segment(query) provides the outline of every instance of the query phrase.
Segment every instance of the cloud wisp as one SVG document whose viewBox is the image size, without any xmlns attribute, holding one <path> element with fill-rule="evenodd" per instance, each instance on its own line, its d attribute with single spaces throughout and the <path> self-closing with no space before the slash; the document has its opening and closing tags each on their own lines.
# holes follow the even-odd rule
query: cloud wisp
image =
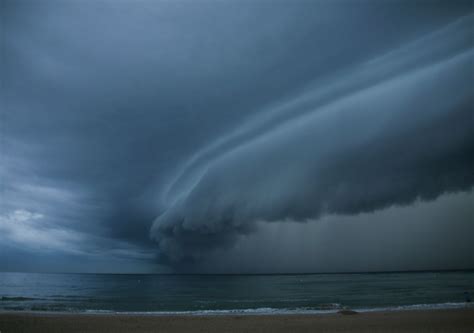
<svg viewBox="0 0 474 333">
<path fill-rule="evenodd" d="M 247 123 L 233 134 L 194 157 L 182 170 L 167 192 L 167 209 L 154 222 L 150 233 L 158 244 L 163 262 L 177 265 L 198 259 L 215 249 L 232 246 L 239 236 L 254 231 L 258 221 L 304 221 L 328 214 L 355 214 L 374 211 L 394 205 L 408 205 L 417 199 L 431 200 L 446 192 L 469 190 L 474 183 L 474 137 L 472 72 L 474 51 L 470 32 L 474 17 L 468 16 L 445 28 L 365 64 L 359 69 L 337 78 L 337 82 L 325 89 L 316 85 L 303 94 L 282 102 L 284 107 L 269 110 L 254 123 Z"/>
</svg>

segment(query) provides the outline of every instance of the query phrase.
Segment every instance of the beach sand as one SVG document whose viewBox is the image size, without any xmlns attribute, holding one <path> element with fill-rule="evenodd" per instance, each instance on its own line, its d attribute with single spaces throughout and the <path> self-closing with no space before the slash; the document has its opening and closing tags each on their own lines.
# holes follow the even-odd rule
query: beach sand
<svg viewBox="0 0 474 333">
<path fill-rule="evenodd" d="M 336 314 L 316 315 L 262 315 L 208 316 L 174 316 L 118 315 L 54 314 L 26 313 L 0 313 L 0 333 L 27 332 L 124 332 L 261 332 L 269 332 L 273 333 L 284 332 L 428 332 L 463 332 L 470 333 L 474 331 L 474 308 L 464 308 L 460 309 L 403 311 L 360 313 L 353 315 Z"/>
</svg>

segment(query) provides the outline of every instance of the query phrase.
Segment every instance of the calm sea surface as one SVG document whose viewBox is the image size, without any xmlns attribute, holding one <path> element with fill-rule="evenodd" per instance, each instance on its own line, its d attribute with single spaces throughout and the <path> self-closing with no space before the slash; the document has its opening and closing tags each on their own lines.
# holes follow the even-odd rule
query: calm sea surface
<svg viewBox="0 0 474 333">
<path fill-rule="evenodd" d="M 0 273 L 0 310 L 35 311 L 99 312 L 179 313 L 183 312 L 192 314 L 261 313 L 309 313 L 332 312 L 345 307 L 363 311 L 382 309 L 404 309 L 466 307 L 464 292 L 469 292 L 472 298 L 474 294 L 474 271 L 462 272 L 347 274 L 277 275 L 123 275 L 101 274 L 56 274 Z"/>
</svg>

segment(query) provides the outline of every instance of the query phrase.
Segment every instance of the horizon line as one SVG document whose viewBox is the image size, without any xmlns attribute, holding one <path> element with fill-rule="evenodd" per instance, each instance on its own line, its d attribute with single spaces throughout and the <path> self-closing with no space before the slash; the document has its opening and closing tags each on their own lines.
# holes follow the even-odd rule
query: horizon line
<svg viewBox="0 0 474 333">
<path fill-rule="evenodd" d="M 474 268 L 461 268 L 457 269 L 435 269 L 413 270 L 398 270 L 376 271 L 339 271 L 321 272 L 279 273 L 129 273 L 99 272 L 95 273 L 91 272 L 43 272 L 39 271 L 35 272 L 31 271 L 0 271 L 0 273 L 13 273 L 36 274 L 59 274 L 65 275 L 69 274 L 108 275 L 156 275 L 179 276 L 265 276 L 276 275 L 274 276 L 283 275 L 319 275 L 360 274 L 386 274 L 409 273 L 438 273 L 461 272 L 474 272 Z"/>
</svg>

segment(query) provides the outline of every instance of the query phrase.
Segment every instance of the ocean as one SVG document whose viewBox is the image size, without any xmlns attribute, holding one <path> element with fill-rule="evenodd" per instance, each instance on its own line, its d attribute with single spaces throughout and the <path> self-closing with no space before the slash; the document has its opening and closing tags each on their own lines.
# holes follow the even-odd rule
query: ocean
<svg viewBox="0 0 474 333">
<path fill-rule="evenodd" d="M 90 313 L 178 314 L 271 314 L 294 313 L 328 313 L 347 308 L 360 311 L 467 307 L 473 303 L 465 303 L 465 291 L 474 297 L 474 271 L 451 272 L 330 274 L 279 275 L 158 275 L 96 274 L 68 274 L 0 273 L 0 311 L 40 311 Z"/>
</svg>

